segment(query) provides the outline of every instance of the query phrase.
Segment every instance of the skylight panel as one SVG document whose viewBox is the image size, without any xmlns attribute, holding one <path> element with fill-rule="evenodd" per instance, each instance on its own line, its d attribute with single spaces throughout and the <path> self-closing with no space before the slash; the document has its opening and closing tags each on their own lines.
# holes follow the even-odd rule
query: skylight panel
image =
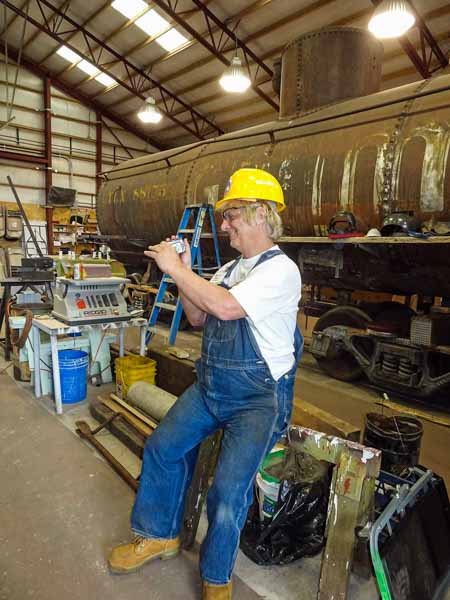
<svg viewBox="0 0 450 600">
<path fill-rule="evenodd" d="M 107 74 L 102 72 L 97 76 L 95 78 L 96 82 L 97 81 L 106 87 L 109 87 L 113 85 L 117 85 L 117 82 L 111 77 Z"/>
<path fill-rule="evenodd" d="M 76 63 L 80 61 L 81 57 L 66 46 L 63 45 L 55 52 L 59 55 L 71 63 Z"/>
<path fill-rule="evenodd" d="M 99 69 L 96 67 L 91 63 L 84 59 L 81 62 L 76 65 L 79 68 L 87 74 L 91 76 L 95 76 L 99 74 Z"/>
<path fill-rule="evenodd" d="M 150 36 L 156 36 L 161 32 L 166 30 L 170 26 L 168 21 L 159 15 L 155 10 L 151 9 L 141 17 L 134 22 L 139 27 L 146 33 Z"/>
<path fill-rule="evenodd" d="M 129 19 L 133 19 L 134 18 L 148 8 L 148 4 L 142 0 L 114 0 L 111 6 L 116 10 L 122 14 Z"/>
<path fill-rule="evenodd" d="M 163 33 L 156 41 L 162 47 L 169 52 L 178 48 L 187 42 L 188 40 L 175 29 L 170 29 L 167 33 Z"/>
<path fill-rule="evenodd" d="M 156 42 L 168 51 L 172 51 L 185 44 L 189 40 L 181 34 L 176 30 L 172 28 L 167 32 L 156 39 Z"/>
</svg>

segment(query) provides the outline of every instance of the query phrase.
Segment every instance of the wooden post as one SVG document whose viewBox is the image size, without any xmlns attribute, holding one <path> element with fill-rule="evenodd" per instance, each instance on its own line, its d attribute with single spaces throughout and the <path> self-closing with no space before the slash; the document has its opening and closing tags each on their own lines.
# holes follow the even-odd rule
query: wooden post
<svg viewBox="0 0 450 600">
<path fill-rule="evenodd" d="M 317 459 L 336 464 L 330 494 L 327 527 L 327 541 L 322 560 L 319 585 L 318 600 L 345 600 L 347 596 L 348 581 L 352 562 L 355 540 L 355 530 L 358 525 L 363 527 L 372 516 L 374 482 L 379 473 L 381 464 L 381 450 L 365 447 L 357 443 L 302 427 L 292 426 L 289 430 L 290 444 Z"/>
</svg>

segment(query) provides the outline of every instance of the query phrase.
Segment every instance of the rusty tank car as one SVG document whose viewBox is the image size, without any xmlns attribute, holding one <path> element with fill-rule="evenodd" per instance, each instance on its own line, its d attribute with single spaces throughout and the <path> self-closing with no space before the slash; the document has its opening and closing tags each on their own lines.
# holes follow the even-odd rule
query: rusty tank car
<svg viewBox="0 0 450 600">
<path fill-rule="evenodd" d="M 278 120 L 175 149 L 168 150 L 125 162 L 108 172 L 98 198 L 97 211 L 101 232 L 110 236 L 113 252 L 133 271 L 143 266 L 142 251 L 127 240 L 138 238 L 154 243 L 176 231 L 185 205 L 206 202 L 214 203 L 223 193 L 230 173 L 243 166 L 264 168 L 278 178 L 284 190 L 287 208 L 283 215 L 284 229 L 283 248 L 298 262 L 310 299 L 303 302 L 304 313 L 319 316 L 310 348 L 325 372 L 347 382 L 364 374 L 375 384 L 425 398 L 450 385 L 450 309 L 446 307 L 450 292 L 450 237 L 362 237 L 370 228 L 381 228 L 384 218 L 399 211 L 411 214 L 430 229 L 438 222 L 443 229 L 450 220 L 450 74 L 380 92 L 382 45 L 366 31 L 352 28 L 328 28 L 299 37 L 286 47 L 282 59 L 280 79 L 280 115 Z M 361 237 L 330 239 L 327 230 L 331 219 L 339 210 L 354 214 Z"/>
</svg>

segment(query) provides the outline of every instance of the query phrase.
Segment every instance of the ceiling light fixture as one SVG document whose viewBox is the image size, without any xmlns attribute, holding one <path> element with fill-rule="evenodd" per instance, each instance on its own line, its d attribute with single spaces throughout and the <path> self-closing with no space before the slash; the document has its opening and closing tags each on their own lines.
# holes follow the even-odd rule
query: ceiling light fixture
<svg viewBox="0 0 450 600">
<path fill-rule="evenodd" d="M 226 91 L 232 93 L 243 93 L 250 87 L 251 81 L 249 77 L 246 73 L 242 65 L 242 62 L 236 51 L 236 53 L 232 59 L 230 65 L 226 68 L 219 81 L 220 85 Z"/>
<path fill-rule="evenodd" d="M 162 114 L 156 106 L 155 98 L 151 97 L 146 98 L 144 103 L 141 107 L 137 115 L 138 117 L 143 123 L 148 124 L 148 123 L 157 124 L 162 120 Z"/>
<path fill-rule="evenodd" d="M 368 26 L 369 30 L 378 38 L 384 39 L 400 37 L 406 33 L 415 23 L 415 16 L 412 8 L 407 0 L 383 0 L 375 9 Z"/>
</svg>

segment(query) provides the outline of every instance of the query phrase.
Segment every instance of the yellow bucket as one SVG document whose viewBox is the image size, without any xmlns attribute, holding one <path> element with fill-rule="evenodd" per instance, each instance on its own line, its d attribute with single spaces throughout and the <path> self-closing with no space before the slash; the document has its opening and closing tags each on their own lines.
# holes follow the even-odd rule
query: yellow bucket
<svg viewBox="0 0 450 600">
<path fill-rule="evenodd" d="M 120 398 L 126 398 L 130 386 L 137 381 L 144 381 L 148 383 L 155 384 L 156 368 L 156 361 L 147 357 L 135 355 L 129 355 L 115 359 L 116 384 L 117 392 Z"/>
</svg>

